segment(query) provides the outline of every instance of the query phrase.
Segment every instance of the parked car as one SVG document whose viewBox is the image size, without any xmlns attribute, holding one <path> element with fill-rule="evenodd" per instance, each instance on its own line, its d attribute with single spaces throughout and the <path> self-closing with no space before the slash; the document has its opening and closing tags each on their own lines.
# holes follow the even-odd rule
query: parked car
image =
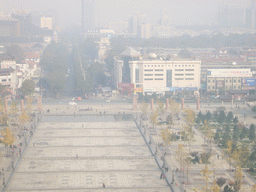
<svg viewBox="0 0 256 192">
<path fill-rule="evenodd" d="M 78 105 L 77 104 L 76 102 L 69 102 L 69 105 L 74 106 Z"/>
</svg>

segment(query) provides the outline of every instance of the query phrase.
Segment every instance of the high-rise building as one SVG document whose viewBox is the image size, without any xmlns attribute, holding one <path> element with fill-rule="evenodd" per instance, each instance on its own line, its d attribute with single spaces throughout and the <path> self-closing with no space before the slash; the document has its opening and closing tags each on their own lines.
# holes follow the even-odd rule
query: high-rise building
<svg viewBox="0 0 256 192">
<path fill-rule="evenodd" d="M 32 19 L 31 14 L 23 13 L 14 13 L 16 14 L 11 14 L 11 17 L 17 19 L 19 21 L 20 25 L 20 33 L 23 37 L 24 36 L 32 35 L 32 34 L 34 30 L 34 26 L 32 24 Z"/>
<path fill-rule="evenodd" d="M 89 31 L 87 30 L 95 29 L 96 25 L 96 21 L 95 14 L 96 16 L 95 9 L 96 7 L 95 0 L 82 0 L 82 30 L 85 32 Z"/>
<path fill-rule="evenodd" d="M 0 17 L 0 36 L 11 37 L 15 37 L 20 36 L 20 28 L 19 21 L 16 19 L 9 17 Z"/>
<path fill-rule="evenodd" d="M 41 28 L 49 29 L 53 29 L 53 21 L 52 17 L 41 17 Z"/>
<path fill-rule="evenodd" d="M 152 32 L 151 28 L 151 25 L 149 24 L 140 24 L 138 27 L 138 37 L 147 39 L 151 37 L 151 30 Z"/>
<path fill-rule="evenodd" d="M 138 35 L 138 29 L 139 25 L 146 24 L 146 17 L 145 15 L 137 14 L 138 15 L 131 16 L 129 20 L 128 27 L 128 32 L 131 33 Z"/>
<path fill-rule="evenodd" d="M 221 27 L 245 27 L 246 21 L 246 6 L 244 5 L 237 5 L 231 4 L 233 5 L 224 5 L 219 7 L 218 16 L 218 26 Z"/>
<path fill-rule="evenodd" d="M 256 25 L 256 0 L 251 0 L 251 4 L 249 8 L 248 10 L 247 8 L 246 17 L 246 27 L 253 29 L 255 29 Z"/>
</svg>

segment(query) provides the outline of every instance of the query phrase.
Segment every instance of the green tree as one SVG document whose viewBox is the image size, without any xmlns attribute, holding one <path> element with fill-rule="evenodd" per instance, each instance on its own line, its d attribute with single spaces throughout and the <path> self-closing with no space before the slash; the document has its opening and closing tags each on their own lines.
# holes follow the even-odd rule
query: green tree
<svg viewBox="0 0 256 192">
<path fill-rule="evenodd" d="M 210 111 L 209 110 L 206 114 L 206 120 L 208 121 L 212 119 L 212 115 Z"/>
<path fill-rule="evenodd" d="M 12 45 L 8 47 L 7 48 L 7 53 L 12 56 L 13 56 L 15 60 L 17 63 L 21 63 L 21 61 L 25 59 L 25 55 L 24 51 L 19 45 L 15 44 L 13 45 Z"/>
<path fill-rule="evenodd" d="M 215 120 L 216 121 L 217 121 L 219 116 L 218 115 L 217 111 L 216 110 L 213 114 L 213 116 Z"/>
<path fill-rule="evenodd" d="M 233 123 L 236 124 L 239 122 L 238 119 L 237 115 L 233 120 Z"/>
<path fill-rule="evenodd" d="M 256 106 L 253 106 L 251 110 L 254 112 L 256 112 Z"/>
<path fill-rule="evenodd" d="M 23 81 L 21 89 L 21 92 L 25 95 L 29 95 L 33 93 L 35 89 L 35 82 L 33 80 L 29 79 L 28 79 L 24 81 Z"/>
<path fill-rule="evenodd" d="M 241 140 L 245 138 L 247 135 L 247 128 L 245 127 L 243 127 L 241 132 L 240 137 Z"/>
<path fill-rule="evenodd" d="M 214 138 L 215 141 L 219 142 L 220 140 L 220 134 L 217 132 L 216 131 Z"/>
<path fill-rule="evenodd" d="M 226 116 L 224 111 L 221 111 L 218 116 L 218 120 L 217 120 L 219 124 L 221 124 L 226 120 Z"/>
<path fill-rule="evenodd" d="M 217 184 L 220 188 L 226 183 L 227 179 L 222 177 L 218 178 L 216 182 Z"/>
<path fill-rule="evenodd" d="M 228 133 L 230 133 L 230 128 L 228 124 L 227 124 L 225 128 L 225 132 Z"/>
<path fill-rule="evenodd" d="M 235 126 L 234 124 L 233 135 L 233 139 L 234 141 L 238 141 L 239 137 L 239 128 L 237 124 Z"/>
<path fill-rule="evenodd" d="M 184 49 L 182 50 L 178 53 L 178 56 L 181 58 L 191 58 L 192 53 L 188 50 Z"/>
<path fill-rule="evenodd" d="M 254 141 L 255 139 L 255 125 L 253 124 L 250 125 L 249 134 L 249 139 L 250 141 Z"/>
<path fill-rule="evenodd" d="M 231 187 L 228 185 L 227 184 L 224 188 L 224 192 L 235 192 L 233 189 L 233 187 Z"/>
<path fill-rule="evenodd" d="M 68 50 L 66 46 L 60 43 L 57 43 L 53 41 L 52 40 L 51 44 L 46 47 L 43 54 L 40 64 L 44 72 L 44 78 L 49 82 L 50 86 L 50 91 L 56 96 L 60 93 L 65 89 L 66 82 L 65 81 L 67 69 L 68 57 L 69 57 Z"/>
<path fill-rule="evenodd" d="M 229 124 L 233 119 L 233 112 L 231 111 L 229 111 L 227 116 L 226 120 Z"/>
</svg>

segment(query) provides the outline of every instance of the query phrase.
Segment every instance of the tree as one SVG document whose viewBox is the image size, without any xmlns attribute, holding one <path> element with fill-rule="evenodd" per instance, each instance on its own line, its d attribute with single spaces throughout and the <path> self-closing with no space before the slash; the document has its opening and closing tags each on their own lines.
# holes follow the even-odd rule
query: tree
<svg viewBox="0 0 256 192">
<path fill-rule="evenodd" d="M 218 120 L 217 120 L 219 124 L 221 124 L 225 121 L 226 117 L 225 112 L 224 111 L 220 111 L 219 115 L 218 116 Z"/>
<path fill-rule="evenodd" d="M 185 49 L 181 50 L 178 54 L 178 56 L 181 58 L 191 58 L 191 54 L 192 54 L 189 50 Z"/>
<path fill-rule="evenodd" d="M 208 191 L 209 182 L 209 178 L 212 173 L 212 171 L 210 171 L 208 167 L 207 168 L 207 164 L 204 169 L 200 171 L 203 175 L 205 180 L 205 189 L 204 187 L 205 191 Z"/>
<path fill-rule="evenodd" d="M 226 183 L 227 179 L 222 177 L 218 178 L 216 182 L 217 184 L 220 188 Z"/>
<path fill-rule="evenodd" d="M 148 110 L 148 103 L 144 102 L 140 105 L 140 110 L 142 111 L 143 115 L 143 116 L 147 116 Z"/>
<path fill-rule="evenodd" d="M 247 134 L 247 132 L 248 132 L 246 127 L 243 127 L 241 132 L 240 137 L 241 140 L 245 138 Z"/>
<path fill-rule="evenodd" d="M 235 126 L 234 124 L 233 135 L 233 139 L 234 141 L 238 141 L 239 137 L 239 128 L 237 124 Z"/>
<path fill-rule="evenodd" d="M 19 122 L 21 127 L 22 127 L 29 121 L 29 117 L 25 110 L 20 114 L 19 118 Z"/>
<path fill-rule="evenodd" d="M 224 188 L 224 192 L 235 192 L 232 187 L 231 187 L 228 185 L 227 184 Z"/>
<path fill-rule="evenodd" d="M 182 144 L 178 144 L 178 147 L 176 151 L 176 158 L 178 162 L 180 165 L 180 170 L 184 169 L 183 170 L 183 178 L 184 176 L 184 172 L 185 160 L 187 157 L 187 153 Z"/>
<path fill-rule="evenodd" d="M 170 99 L 169 105 L 171 106 L 169 107 L 171 111 L 172 122 L 174 123 L 174 118 L 177 114 L 178 116 L 178 114 L 180 110 L 180 105 L 179 104 L 175 102 L 175 100 Z"/>
<path fill-rule="evenodd" d="M 229 111 L 227 116 L 226 120 L 229 124 L 233 119 L 233 112 L 231 111 Z"/>
<path fill-rule="evenodd" d="M 174 136 L 167 127 L 164 129 L 162 127 L 161 134 L 160 132 L 161 138 L 162 138 L 167 149 L 168 149 L 170 145 L 171 145 L 173 140 L 174 140 Z"/>
<path fill-rule="evenodd" d="M 209 110 L 206 114 L 206 119 L 207 121 L 211 120 L 212 116 L 211 112 Z"/>
<path fill-rule="evenodd" d="M 217 121 L 219 116 L 218 115 L 217 111 L 216 110 L 213 114 L 215 121 Z"/>
<path fill-rule="evenodd" d="M 182 135 L 184 139 L 184 141 L 187 141 L 189 148 L 189 152 L 190 150 L 191 142 L 194 137 L 192 127 L 188 125 L 183 125 L 183 128 Z"/>
<path fill-rule="evenodd" d="M 256 106 L 253 106 L 251 110 L 254 112 L 256 112 Z"/>
<path fill-rule="evenodd" d="M 15 44 L 13 45 L 12 45 L 8 47 L 7 48 L 7 52 L 11 57 L 12 55 L 17 63 L 21 63 L 21 61 L 25 59 L 25 56 L 24 51 L 19 45 Z"/>
<path fill-rule="evenodd" d="M 157 123 L 157 120 L 158 114 L 157 110 L 155 110 L 151 112 L 150 116 L 150 120 L 153 126 L 154 131 L 155 131 L 155 127 Z"/>
<path fill-rule="evenodd" d="M 16 102 L 14 101 L 13 100 L 11 105 L 10 112 L 12 117 L 13 117 L 17 116 L 18 110 L 19 110 Z"/>
<path fill-rule="evenodd" d="M 44 78 L 47 79 L 47 80 L 50 85 L 50 91 L 56 96 L 62 91 L 64 90 L 66 83 L 66 77 L 67 69 L 68 57 L 69 55 L 67 47 L 60 43 L 57 43 L 53 41 L 52 40 L 51 44 L 46 47 L 43 54 L 42 58 L 40 62 L 40 66 L 41 66 L 44 72 Z M 74 64 L 75 66 L 75 62 L 74 60 Z"/>
<path fill-rule="evenodd" d="M 228 133 L 230 133 L 230 128 L 228 124 L 227 124 L 225 128 L 225 132 Z"/>
<path fill-rule="evenodd" d="M 219 142 L 220 141 L 220 137 L 219 132 L 216 132 L 214 138 L 215 141 Z"/>
<path fill-rule="evenodd" d="M 201 111 L 200 111 L 197 116 L 197 118 L 198 118 L 202 119 L 203 115 Z"/>
<path fill-rule="evenodd" d="M 160 103 L 160 100 L 157 100 L 158 108 L 157 106 L 158 115 L 161 116 L 163 115 L 165 111 L 164 105 L 161 101 Z"/>
<path fill-rule="evenodd" d="M 254 141 L 255 139 L 255 125 L 253 124 L 250 125 L 249 134 L 249 139 L 250 141 Z"/>
<path fill-rule="evenodd" d="M 233 123 L 236 124 L 239 122 L 238 119 L 237 115 L 233 120 Z"/>
<path fill-rule="evenodd" d="M 184 114 L 185 118 L 185 122 L 190 126 L 192 126 L 194 124 L 195 118 L 195 114 L 193 110 L 191 109 L 186 109 Z"/>
<path fill-rule="evenodd" d="M 15 140 L 14 136 L 11 131 L 7 126 L 4 130 L 4 131 L 1 132 L 3 139 L 1 139 L 1 142 L 7 146 L 12 146 Z"/>
<path fill-rule="evenodd" d="M 29 79 L 28 79 L 24 81 L 23 82 L 21 88 L 21 92 L 25 95 L 29 95 L 33 93 L 35 89 L 35 82 L 33 80 Z"/>
<path fill-rule="evenodd" d="M 32 112 L 32 103 L 34 99 L 31 97 L 27 97 L 27 104 L 26 102 L 27 106 L 27 109 L 26 109 L 29 116 Z"/>
</svg>

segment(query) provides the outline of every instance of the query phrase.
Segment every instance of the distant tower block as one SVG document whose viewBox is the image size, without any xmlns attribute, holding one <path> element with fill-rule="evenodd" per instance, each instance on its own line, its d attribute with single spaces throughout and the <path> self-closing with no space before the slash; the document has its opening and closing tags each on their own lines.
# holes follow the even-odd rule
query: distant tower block
<svg viewBox="0 0 256 192">
<path fill-rule="evenodd" d="M 24 111 L 24 100 L 21 100 L 21 111 Z"/>
<path fill-rule="evenodd" d="M 37 102 L 38 112 L 40 112 L 41 114 L 42 110 L 42 99 L 39 95 Z"/>
<path fill-rule="evenodd" d="M 5 110 L 7 113 L 8 109 L 8 102 L 6 98 L 5 100 Z"/>
<path fill-rule="evenodd" d="M 151 102 L 151 110 L 155 109 L 154 108 L 154 99 L 152 97 Z"/>
<path fill-rule="evenodd" d="M 197 110 L 201 109 L 200 108 L 200 98 L 197 98 Z"/>
<path fill-rule="evenodd" d="M 132 110 L 135 111 L 137 110 L 137 100 L 138 96 L 137 95 L 133 95 L 133 106 Z"/>
<path fill-rule="evenodd" d="M 184 110 L 184 98 L 182 98 L 181 101 L 181 109 Z"/>
<path fill-rule="evenodd" d="M 166 102 L 166 110 L 169 110 L 169 99 L 167 97 Z"/>
</svg>

